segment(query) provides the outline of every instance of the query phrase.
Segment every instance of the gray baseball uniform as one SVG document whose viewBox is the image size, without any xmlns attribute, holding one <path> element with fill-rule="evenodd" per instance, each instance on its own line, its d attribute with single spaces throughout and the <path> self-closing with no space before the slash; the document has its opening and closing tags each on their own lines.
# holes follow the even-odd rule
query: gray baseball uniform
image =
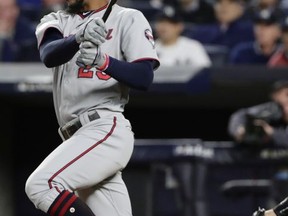
<svg viewBox="0 0 288 216">
<path fill-rule="evenodd" d="M 134 135 L 132 131 L 130 122 L 123 115 L 124 108 L 129 99 L 129 88 L 103 72 L 93 68 L 80 68 L 75 62 L 79 53 L 74 56 L 68 63 L 52 68 L 54 78 L 53 89 L 53 95 L 56 115 L 60 128 L 64 130 L 58 130 L 64 142 L 50 154 L 28 178 L 25 190 L 30 199 L 38 209 L 47 212 L 61 191 L 66 190 L 76 194 L 87 203 L 96 216 L 132 215 L 129 195 L 121 176 L 121 171 L 127 164 L 132 154 L 134 142 Z M 134 9 L 125 8 L 115 4 L 106 23 L 108 31 L 105 43 L 101 44 L 101 50 L 112 57 L 129 62 L 134 62 L 143 59 L 158 59 L 154 46 L 151 27 L 141 12 Z M 98 17 L 102 17 L 106 7 L 96 11 L 75 16 L 62 11 L 49 14 L 42 18 L 36 30 L 37 39 L 39 45 L 47 28 L 56 28 L 66 37 L 75 34 L 78 28 L 89 20 Z M 75 132 L 70 126 L 78 124 L 84 125 Z M 56 211 L 57 201 L 54 209 L 50 212 Z M 61 198 L 65 198 L 64 194 Z"/>
</svg>

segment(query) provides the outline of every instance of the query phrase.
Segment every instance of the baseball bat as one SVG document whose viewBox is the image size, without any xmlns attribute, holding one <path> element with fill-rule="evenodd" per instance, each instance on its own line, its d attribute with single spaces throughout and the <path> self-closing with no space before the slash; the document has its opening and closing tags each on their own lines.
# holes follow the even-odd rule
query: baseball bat
<svg viewBox="0 0 288 216">
<path fill-rule="evenodd" d="M 111 12 L 112 8 L 112 7 L 116 2 L 118 0 L 111 0 L 109 3 L 109 4 L 102 18 L 104 22 L 105 23 Z"/>
</svg>

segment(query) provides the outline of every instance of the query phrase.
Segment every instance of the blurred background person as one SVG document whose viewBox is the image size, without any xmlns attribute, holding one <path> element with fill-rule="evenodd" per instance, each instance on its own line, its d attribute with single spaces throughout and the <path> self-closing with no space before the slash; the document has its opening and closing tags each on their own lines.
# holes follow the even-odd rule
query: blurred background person
<svg viewBox="0 0 288 216">
<path fill-rule="evenodd" d="M 0 0 L 0 61 L 7 62 L 40 61 L 40 59 L 37 47 L 37 43 L 35 35 L 35 30 L 34 25 L 30 22 L 24 17 L 20 16 L 20 9 L 15 0 Z"/>
<path fill-rule="evenodd" d="M 241 0 L 215 0 L 213 7 L 215 12 L 216 20 L 214 23 L 205 25 L 199 25 L 195 27 L 192 31 L 186 31 L 184 34 L 199 41 L 203 44 L 206 45 L 222 46 L 224 48 L 228 51 L 241 42 L 254 40 L 253 30 L 253 26 L 251 21 L 244 18 L 245 5 L 245 1 Z"/>
<path fill-rule="evenodd" d="M 205 24 L 215 22 L 216 19 L 213 7 L 213 5 L 205 0 L 176 0 L 177 4 L 177 9 L 178 13 L 180 13 L 182 17 L 184 22 L 188 24 L 190 23 L 195 24 Z"/>
<path fill-rule="evenodd" d="M 251 134 L 255 138 L 256 142 L 258 138 L 262 140 L 260 141 L 263 145 L 270 143 L 274 145 L 281 146 L 288 146 L 288 80 L 281 80 L 274 83 L 271 90 L 270 99 L 268 102 L 254 106 L 240 109 L 234 112 L 230 117 L 228 127 L 228 133 L 235 141 L 240 142 L 247 142 L 247 140 L 253 142 L 254 138 L 253 140 L 249 138 L 251 132 L 250 131 L 250 127 L 255 127 L 251 128 L 260 134 Z M 262 135 L 266 137 L 263 140 L 261 137 Z"/>
<path fill-rule="evenodd" d="M 174 8 L 181 16 L 186 25 L 190 25 L 205 24 L 214 22 L 216 20 L 212 3 L 207 1 L 208 0 L 150 0 L 149 3 L 151 7 L 151 8 L 158 9 L 159 12 L 163 11 L 165 7 L 169 6 Z"/>
<path fill-rule="evenodd" d="M 248 17 L 253 19 L 253 17 L 257 14 L 262 13 L 260 12 L 266 11 L 266 12 L 275 14 L 275 16 L 279 19 L 283 18 L 286 14 L 287 16 L 287 11 L 283 8 L 281 0 L 252 0 L 248 5 L 247 9 L 246 10 L 246 14 Z"/>
<path fill-rule="evenodd" d="M 157 15 L 155 19 L 155 33 L 156 37 L 155 44 L 159 58 L 161 62 L 161 66 L 186 66 L 192 71 L 196 72 L 200 70 L 211 66 L 211 61 L 203 45 L 199 42 L 193 39 L 188 38 L 182 35 L 184 25 L 182 17 L 171 7 L 166 7 L 163 12 Z"/>
<path fill-rule="evenodd" d="M 164 7 L 169 6 L 175 8 L 177 4 L 177 0 L 129 0 L 130 1 L 131 1 L 130 7 L 133 8 L 140 10 L 147 19 L 152 25 L 155 20 L 155 16 L 162 11 Z M 127 1 L 127 0 L 123 0 L 123 1 Z"/>
<path fill-rule="evenodd" d="M 287 21 L 282 25 L 281 38 L 281 45 L 278 49 L 271 57 L 268 62 L 268 66 L 273 67 L 287 67 L 288 65 L 288 18 Z"/>
<path fill-rule="evenodd" d="M 288 80 L 279 80 L 273 84 L 270 96 L 270 100 L 268 102 L 245 108 L 239 109 L 232 113 L 228 122 L 228 134 L 238 143 L 247 145 L 251 147 L 257 147 L 264 148 L 269 146 L 272 147 L 288 147 Z M 288 195 L 288 168 L 286 164 L 283 164 L 275 173 L 275 174 L 272 178 L 271 193 L 267 205 L 268 207 L 272 207 L 278 203 Z"/>
<path fill-rule="evenodd" d="M 276 51 L 278 49 L 280 36 L 281 34 L 280 22 L 275 14 L 263 11 L 256 15 L 255 14 L 254 23 L 254 31 L 255 39 L 254 41 L 246 42 L 237 45 L 231 52 L 229 58 L 229 63 L 234 64 L 257 64 L 266 65 L 271 57 Z"/>
</svg>

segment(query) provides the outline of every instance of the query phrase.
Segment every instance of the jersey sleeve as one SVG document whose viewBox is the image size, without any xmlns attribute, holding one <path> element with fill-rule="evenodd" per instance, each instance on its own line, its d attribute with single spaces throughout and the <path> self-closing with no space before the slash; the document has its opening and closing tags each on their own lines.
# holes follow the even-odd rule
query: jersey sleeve
<svg viewBox="0 0 288 216">
<path fill-rule="evenodd" d="M 54 12 L 47 15 L 46 15 L 41 19 L 39 24 L 37 25 L 35 35 L 36 33 L 37 42 L 39 48 L 40 45 L 46 30 L 49 28 L 55 28 L 62 32 L 61 25 L 61 21 L 60 14 L 59 12 L 55 13 Z"/>
<path fill-rule="evenodd" d="M 155 68 L 159 68 L 159 61 L 156 50 L 155 46 L 155 42 L 153 36 L 152 28 L 147 20 L 141 12 L 137 10 L 134 10 L 128 14 L 124 20 L 124 27 L 122 40 L 121 45 L 122 52 L 124 53 L 124 56 L 128 62 L 133 62 L 137 61 L 150 59 L 155 61 Z"/>
</svg>

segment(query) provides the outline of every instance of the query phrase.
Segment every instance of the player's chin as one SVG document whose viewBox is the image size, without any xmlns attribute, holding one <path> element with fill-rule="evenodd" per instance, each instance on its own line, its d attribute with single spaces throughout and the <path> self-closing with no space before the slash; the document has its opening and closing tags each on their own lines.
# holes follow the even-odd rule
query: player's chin
<svg viewBox="0 0 288 216">
<path fill-rule="evenodd" d="M 80 13 L 84 11 L 84 0 L 66 0 L 67 6 L 66 10 L 67 12 L 72 14 L 76 14 Z"/>
</svg>

